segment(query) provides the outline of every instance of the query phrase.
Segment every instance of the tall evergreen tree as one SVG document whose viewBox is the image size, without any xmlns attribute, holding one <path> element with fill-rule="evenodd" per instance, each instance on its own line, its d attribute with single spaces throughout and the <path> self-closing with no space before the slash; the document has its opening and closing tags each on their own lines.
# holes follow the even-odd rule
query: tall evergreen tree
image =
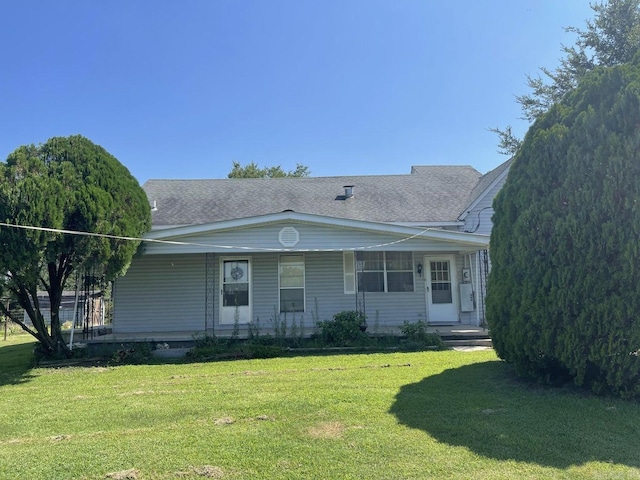
<svg viewBox="0 0 640 480">
<path fill-rule="evenodd" d="M 144 192 L 136 180 L 118 160 L 103 149 L 82 136 L 52 138 L 43 145 L 22 146 L 8 156 L 6 163 L 0 163 L 0 221 L 12 225 L 105 234 L 129 237 L 139 237 L 150 228 L 150 207 Z M 39 340 L 46 353 L 69 353 L 62 339 L 59 312 L 63 291 L 72 273 L 88 268 L 105 280 L 110 281 L 125 271 L 138 247 L 139 242 L 100 237 L 64 234 L 48 231 L 2 226 L 0 230 L 0 294 L 15 298 L 29 316 L 31 326 L 13 315 L 11 319 Z M 50 301 L 50 329 L 46 326 L 37 291 L 46 291 Z M 8 315 L 4 302 L 0 302 L 0 311 Z"/>
<path fill-rule="evenodd" d="M 511 168 L 507 182 L 495 200 L 494 226 L 491 237 L 492 270 L 489 279 L 487 315 L 495 348 L 499 356 L 514 365 L 518 372 L 556 382 L 571 379 L 578 385 L 587 385 L 597 392 L 608 391 L 627 397 L 640 395 L 640 54 L 631 64 L 608 68 L 597 68 L 572 92 L 537 120 L 527 134 Z"/>
</svg>

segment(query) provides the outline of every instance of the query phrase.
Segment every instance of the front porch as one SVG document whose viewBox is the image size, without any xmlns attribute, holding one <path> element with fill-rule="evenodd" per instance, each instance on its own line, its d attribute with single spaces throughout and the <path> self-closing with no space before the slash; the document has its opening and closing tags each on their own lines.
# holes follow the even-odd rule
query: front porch
<svg viewBox="0 0 640 480">
<path fill-rule="evenodd" d="M 107 328 L 102 327 L 89 338 L 83 338 L 83 333 L 81 329 L 77 329 L 74 333 L 74 345 L 84 344 L 89 345 L 127 344 L 134 343 L 168 344 L 177 347 L 190 346 L 196 338 L 204 336 L 206 332 L 200 331 L 141 332 L 131 333 L 114 333 Z M 488 328 L 481 326 L 462 324 L 434 324 L 428 326 L 428 332 L 439 335 L 449 347 L 471 346 L 491 346 Z"/>
</svg>

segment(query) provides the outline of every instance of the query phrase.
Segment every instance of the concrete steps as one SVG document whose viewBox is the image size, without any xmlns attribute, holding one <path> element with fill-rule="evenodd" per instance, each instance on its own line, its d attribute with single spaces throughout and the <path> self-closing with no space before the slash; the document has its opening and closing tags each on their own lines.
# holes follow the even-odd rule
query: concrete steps
<svg viewBox="0 0 640 480">
<path fill-rule="evenodd" d="M 492 348 L 492 342 L 488 330 L 484 329 L 454 329 L 447 330 L 437 331 L 446 346 L 455 349 L 471 349 Z"/>
<path fill-rule="evenodd" d="M 450 339 L 442 338 L 445 345 L 451 348 L 473 347 L 477 347 L 492 348 L 492 342 L 490 338 L 479 338 L 457 339 Z"/>
</svg>

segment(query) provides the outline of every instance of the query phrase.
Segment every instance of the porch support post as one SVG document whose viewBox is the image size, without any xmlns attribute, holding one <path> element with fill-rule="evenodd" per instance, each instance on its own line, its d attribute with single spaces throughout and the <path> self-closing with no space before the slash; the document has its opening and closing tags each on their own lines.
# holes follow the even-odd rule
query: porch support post
<svg viewBox="0 0 640 480">
<path fill-rule="evenodd" d="M 207 252 L 205 255 L 205 310 L 204 327 L 205 335 L 209 335 L 209 327 L 211 327 L 211 334 L 215 335 L 215 254 L 211 252 Z"/>
<path fill-rule="evenodd" d="M 485 301 L 482 295 L 481 289 L 477 288 L 480 284 L 480 251 L 475 252 L 476 264 L 475 275 L 476 291 L 476 308 L 477 326 L 481 326 L 480 309 L 480 303 Z"/>
<path fill-rule="evenodd" d="M 78 274 L 76 273 L 75 295 L 74 306 L 70 336 L 69 345 L 69 350 L 73 350 L 73 345 L 75 326 L 78 307 L 79 295 Z"/>
</svg>

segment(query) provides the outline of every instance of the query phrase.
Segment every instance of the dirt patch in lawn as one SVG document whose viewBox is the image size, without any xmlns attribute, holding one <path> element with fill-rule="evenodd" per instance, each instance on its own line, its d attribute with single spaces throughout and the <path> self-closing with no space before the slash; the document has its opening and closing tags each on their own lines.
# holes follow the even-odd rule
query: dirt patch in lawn
<svg viewBox="0 0 640 480">
<path fill-rule="evenodd" d="M 182 472 L 176 472 L 177 477 L 191 476 L 195 475 L 206 478 L 221 479 L 224 477 L 224 472 L 221 468 L 216 466 L 205 465 L 196 467 L 194 466 L 190 467 L 188 471 Z"/>
<path fill-rule="evenodd" d="M 344 424 L 340 422 L 326 422 L 310 427 L 307 432 L 312 438 L 333 439 L 338 439 L 343 437 L 344 432 L 346 428 Z"/>
<path fill-rule="evenodd" d="M 132 469 L 115 472 L 107 473 L 104 478 L 115 480 L 136 480 L 140 477 L 140 473 L 137 469 L 133 468 Z"/>
</svg>

